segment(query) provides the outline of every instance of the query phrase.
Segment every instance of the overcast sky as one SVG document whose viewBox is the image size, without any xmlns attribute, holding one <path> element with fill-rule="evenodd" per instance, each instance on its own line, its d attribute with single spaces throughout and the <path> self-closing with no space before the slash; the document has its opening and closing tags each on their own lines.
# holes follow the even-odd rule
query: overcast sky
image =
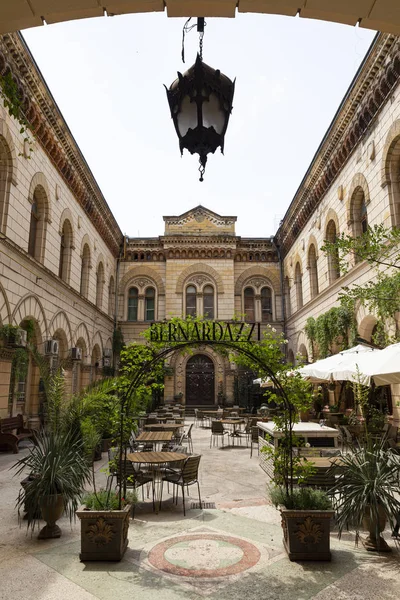
<svg viewBox="0 0 400 600">
<path fill-rule="evenodd" d="M 42 73 L 123 232 L 131 237 L 163 235 L 162 215 L 175 215 L 201 204 L 221 215 L 237 215 L 236 233 L 243 236 L 266 237 L 274 233 L 374 36 L 374 32 L 353 27 L 289 17 L 239 14 L 235 19 L 208 19 L 204 39 L 204 61 L 236 81 L 234 106 L 225 140 L 225 155 L 209 155 L 204 183 L 199 183 L 197 157 L 185 152 L 181 158 L 163 84 L 170 85 L 176 77 L 176 70 L 185 71 L 195 60 L 199 37 L 195 29 L 185 37 L 186 64 L 181 62 L 182 19 L 169 19 L 161 13 L 75 21 L 26 30 L 23 34 Z"/>
</svg>

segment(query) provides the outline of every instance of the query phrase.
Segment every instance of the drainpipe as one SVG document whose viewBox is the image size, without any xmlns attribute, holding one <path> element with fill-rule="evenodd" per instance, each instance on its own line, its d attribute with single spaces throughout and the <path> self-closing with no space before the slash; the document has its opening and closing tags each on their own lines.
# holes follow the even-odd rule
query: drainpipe
<svg viewBox="0 0 400 600">
<path fill-rule="evenodd" d="M 277 242 L 276 237 L 271 237 L 270 239 L 277 252 L 278 256 L 279 265 L 280 271 L 280 277 L 281 299 L 281 305 L 283 324 L 283 334 L 285 339 L 287 339 L 287 334 L 286 327 L 287 329 L 286 314 L 286 306 L 284 284 L 284 278 L 283 261 L 280 246 Z M 287 348 L 285 344 L 285 356 L 287 353 Z"/>
<path fill-rule="evenodd" d="M 120 263 L 121 259 L 125 257 L 125 235 L 124 240 L 121 246 L 119 255 L 116 260 L 115 281 L 115 294 L 114 311 L 114 315 L 113 340 L 114 338 L 114 334 L 117 329 L 118 317 L 118 293 L 119 281 Z M 113 359 L 112 363 L 114 368 L 115 358 L 114 349 L 112 355 Z"/>
</svg>

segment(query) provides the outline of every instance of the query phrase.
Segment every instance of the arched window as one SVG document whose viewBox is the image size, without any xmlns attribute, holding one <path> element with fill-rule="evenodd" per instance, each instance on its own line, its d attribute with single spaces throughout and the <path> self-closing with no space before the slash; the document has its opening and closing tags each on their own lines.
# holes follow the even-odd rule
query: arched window
<svg viewBox="0 0 400 600">
<path fill-rule="evenodd" d="M 38 250 L 38 230 L 39 212 L 38 205 L 35 198 L 34 199 L 31 206 L 31 211 L 30 226 L 29 235 L 28 252 L 32 257 L 37 258 Z"/>
<path fill-rule="evenodd" d="M 308 264 L 310 283 L 310 294 L 312 299 L 317 296 L 319 291 L 318 286 L 318 278 L 317 261 L 316 252 L 314 244 L 311 244 L 308 255 Z"/>
<path fill-rule="evenodd" d="M 332 283 L 340 277 L 339 260 L 339 254 L 337 248 L 335 248 L 334 251 L 328 254 L 328 271 L 329 283 Z M 326 240 L 333 244 L 337 241 L 337 236 L 336 225 L 333 219 L 328 222 L 326 233 Z"/>
<path fill-rule="evenodd" d="M 186 288 L 186 316 L 189 316 L 196 317 L 196 311 L 197 291 L 195 287 L 196 286 L 190 285 Z"/>
<path fill-rule="evenodd" d="M 114 315 L 115 307 L 115 285 L 113 276 L 111 276 L 110 279 L 108 293 L 108 313 L 109 317 Z"/>
<path fill-rule="evenodd" d="M 62 228 L 62 232 L 60 238 L 60 249 L 59 272 L 59 277 L 67 283 L 69 283 L 70 277 L 71 260 L 72 244 L 72 228 L 71 224 L 69 220 L 65 220 Z"/>
<path fill-rule="evenodd" d="M 247 287 L 244 291 L 244 311 L 246 320 L 250 322 L 255 322 L 255 297 L 253 288 Z"/>
<path fill-rule="evenodd" d="M 261 318 L 262 322 L 272 322 L 272 298 L 271 289 L 268 287 L 263 287 L 261 290 Z"/>
<path fill-rule="evenodd" d="M 295 276 L 296 296 L 296 310 L 302 309 L 303 303 L 302 277 L 301 268 L 299 263 L 296 264 L 295 272 Z"/>
<path fill-rule="evenodd" d="M 38 261 L 43 262 L 44 258 L 46 227 L 46 210 L 48 209 L 46 192 L 44 190 L 42 186 L 38 185 L 34 190 L 31 206 L 30 224 L 28 246 L 28 253 Z"/>
<path fill-rule="evenodd" d="M 152 287 L 150 287 L 146 289 L 145 296 L 145 321 L 154 321 L 155 319 L 155 289 Z"/>
<path fill-rule="evenodd" d="M 129 289 L 128 298 L 128 321 L 137 321 L 138 319 L 138 289 L 135 287 L 133 287 Z"/>
<path fill-rule="evenodd" d="M 215 314 L 214 305 L 214 289 L 211 285 L 206 285 L 203 290 L 203 313 L 204 317 L 210 319 L 214 319 Z"/>
<path fill-rule="evenodd" d="M 0 232 L 6 235 L 10 190 L 10 186 L 12 178 L 12 161 L 10 149 L 5 139 L 0 135 Z"/>
<path fill-rule="evenodd" d="M 362 202 L 360 211 L 361 227 L 361 232 L 364 233 L 367 231 L 368 227 L 368 220 L 366 204 L 365 201 L 365 197 Z"/>
<path fill-rule="evenodd" d="M 367 231 L 368 225 L 368 219 L 366 203 L 364 191 L 359 185 L 355 190 L 352 196 L 351 203 L 351 213 L 352 233 L 353 237 L 358 237 Z M 355 263 L 358 263 L 361 259 L 355 254 Z"/>
<path fill-rule="evenodd" d="M 104 279 L 104 269 L 103 264 L 101 261 L 98 266 L 96 277 L 96 305 L 100 310 L 102 307 L 103 300 L 104 284 L 105 280 Z"/>
<path fill-rule="evenodd" d="M 90 261 L 90 250 L 88 244 L 85 244 L 83 250 L 82 255 L 81 272 L 80 291 L 81 295 L 87 298 L 89 290 L 89 283 Z"/>
<path fill-rule="evenodd" d="M 291 305 L 290 290 L 289 279 L 286 275 L 284 286 L 285 302 L 286 316 L 288 319 L 291 315 Z"/>
</svg>

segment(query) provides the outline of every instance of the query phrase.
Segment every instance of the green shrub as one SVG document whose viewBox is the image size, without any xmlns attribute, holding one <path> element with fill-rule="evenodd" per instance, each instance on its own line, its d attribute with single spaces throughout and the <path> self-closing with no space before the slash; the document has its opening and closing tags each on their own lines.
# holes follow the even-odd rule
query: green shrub
<svg viewBox="0 0 400 600">
<path fill-rule="evenodd" d="M 282 487 L 276 486 L 269 489 L 269 495 L 273 504 L 276 506 L 281 505 L 288 509 L 303 510 L 328 510 L 332 508 L 332 505 L 327 493 L 322 490 L 318 489 L 303 487 L 305 488 L 294 488 L 291 496 L 287 496 L 285 489 Z"/>
<path fill-rule="evenodd" d="M 87 509 L 94 510 L 118 510 L 119 499 L 118 494 L 113 491 L 110 492 L 101 488 L 99 491 L 87 493 L 83 496 L 82 501 L 85 505 Z M 128 491 L 122 499 L 122 509 L 128 504 L 134 505 L 138 502 L 136 491 Z"/>
</svg>

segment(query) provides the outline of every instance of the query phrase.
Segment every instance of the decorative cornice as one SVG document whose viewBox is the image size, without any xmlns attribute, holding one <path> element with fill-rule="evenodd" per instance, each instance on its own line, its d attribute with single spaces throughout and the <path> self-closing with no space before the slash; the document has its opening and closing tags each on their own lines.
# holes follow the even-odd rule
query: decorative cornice
<svg viewBox="0 0 400 600">
<path fill-rule="evenodd" d="M 353 81 L 305 176 L 282 221 L 275 238 L 285 255 L 293 244 L 358 145 L 361 139 L 370 133 L 374 122 L 400 78 L 400 39 L 390 34 L 378 34 L 375 41 Z"/>
<path fill-rule="evenodd" d="M 22 107 L 24 115 L 31 127 L 36 140 L 46 153 L 70 190 L 83 209 L 114 256 L 118 256 L 123 237 L 122 233 L 99 188 L 97 183 L 68 127 L 20 33 L 0 35 L 0 74 L 4 75 L 10 72 L 17 85 L 22 101 Z"/>
</svg>

